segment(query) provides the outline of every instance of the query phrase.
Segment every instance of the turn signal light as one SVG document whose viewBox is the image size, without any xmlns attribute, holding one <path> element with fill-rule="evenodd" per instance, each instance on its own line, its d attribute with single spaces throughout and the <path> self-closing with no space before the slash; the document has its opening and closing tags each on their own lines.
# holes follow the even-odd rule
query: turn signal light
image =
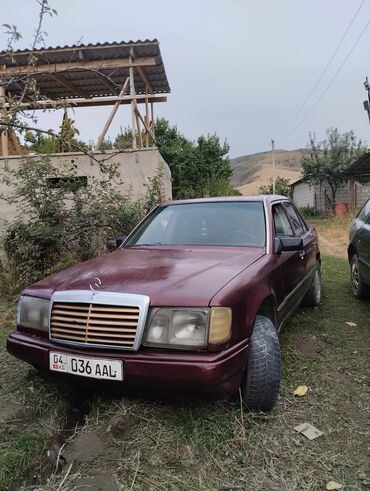
<svg viewBox="0 0 370 491">
<path fill-rule="evenodd" d="M 210 315 L 209 334 L 208 340 L 210 344 L 219 344 L 225 342 L 230 338 L 231 334 L 232 312 L 231 307 L 212 307 Z"/>
</svg>

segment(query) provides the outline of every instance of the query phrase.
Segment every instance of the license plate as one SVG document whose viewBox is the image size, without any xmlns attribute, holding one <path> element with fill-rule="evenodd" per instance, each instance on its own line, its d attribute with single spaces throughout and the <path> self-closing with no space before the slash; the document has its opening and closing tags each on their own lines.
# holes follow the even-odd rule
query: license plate
<svg viewBox="0 0 370 491">
<path fill-rule="evenodd" d="M 123 362 L 121 361 L 70 355 L 56 352 L 49 352 L 49 364 L 50 370 L 70 374 L 97 379 L 123 381 Z"/>
</svg>

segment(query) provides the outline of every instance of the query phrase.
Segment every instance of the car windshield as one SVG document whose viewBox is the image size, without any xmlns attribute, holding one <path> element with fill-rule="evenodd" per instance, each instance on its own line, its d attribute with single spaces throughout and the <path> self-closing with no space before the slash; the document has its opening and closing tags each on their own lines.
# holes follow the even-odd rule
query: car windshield
<svg viewBox="0 0 370 491">
<path fill-rule="evenodd" d="M 138 228 L 125 244 L 125 247 L 159 245 L 201 245 L 265 247 L 265 220 L 262 202 L 253 202 L 241 201 L 239 202 L 209 202 L 176 204 L 158 207 Z"/>
</svg>

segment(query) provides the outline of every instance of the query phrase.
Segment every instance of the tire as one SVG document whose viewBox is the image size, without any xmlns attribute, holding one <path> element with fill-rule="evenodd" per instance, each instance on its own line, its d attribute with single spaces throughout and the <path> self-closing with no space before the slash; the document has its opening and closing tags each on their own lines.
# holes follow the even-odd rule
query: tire
<svg viewBox="0 0 370 491">
<path fill-rule="evenodd" d="M 280 384 L 281 366 L 280 351 L 278 334 L 274 325 L 269 318 L 261 316 L 257 316 L 250 342 L 248 353 L 248 358 L 246 372 L 242 384 L 242 399 L 248 409 L 258 411 L 270 411 L 274 406 L 278 396 Z"/>
<path fill-rule="evenodd" d="M 352 292 L 355 298 L 360 299 L 368 298 L 370 290 L 368 286 L 363 281 L 361 276 L 359 264 L 357 255 L 355 253 L 350 260 L 351 284 Z"/>
<path fill-rule="evenodd" d="M 302 303 L 303 306 L 312 307 L 318 306 L 321 301 L 321 279 L 320 266 L 319 262 L 317 262 L 313 280 L 309 289 L 303 298 Z"/>
</svg>

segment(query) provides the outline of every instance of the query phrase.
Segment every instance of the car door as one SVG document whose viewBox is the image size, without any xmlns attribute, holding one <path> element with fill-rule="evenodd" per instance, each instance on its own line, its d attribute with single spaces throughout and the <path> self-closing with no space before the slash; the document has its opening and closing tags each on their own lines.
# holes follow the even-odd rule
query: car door
<svg viewBox="0 0 370 491">
<path fill-rule="evenodd" d="M 370 199 L 364 208 L 364 219 L 361 226 L 359 227 L 357 235 L 357 246 L 358 258 L 360 266 L 360 271 L 361 275 L 366 283 L 370 285 Z"/>
<path fill-rule="evenodd" d="M 302 299 L 302 287 L 306 272 L 306 264 L 307 260 L 305 251 L 283 251 L 276 257 L 279 264 L 281 276 L 281 280 L 283 285 L 283 299 L 278 307 L 279 325 L 283 323 L 287 317 L 291 315 Z M 275 235 L 275 237 L 293 237 L 297 236 L 294 231 L 291 223 L 289 219 L 283 203 L 277 203 L 272 206 L 272 212 Z"/>
<path fill-rule="evenodd" d="M 316 268 L 318 246 L 315 233 L 307 226 L 303 218 L 293 204 L 287 201 L 283 203 L 284 206 L 296 237 L 301 237 L 303 242 L 303 249 L 300 255 L 305 271 L 305 278 L 304 283 L 301 289 L 305 291 L 310 287 L 312 276 Z"/>
</svg>

